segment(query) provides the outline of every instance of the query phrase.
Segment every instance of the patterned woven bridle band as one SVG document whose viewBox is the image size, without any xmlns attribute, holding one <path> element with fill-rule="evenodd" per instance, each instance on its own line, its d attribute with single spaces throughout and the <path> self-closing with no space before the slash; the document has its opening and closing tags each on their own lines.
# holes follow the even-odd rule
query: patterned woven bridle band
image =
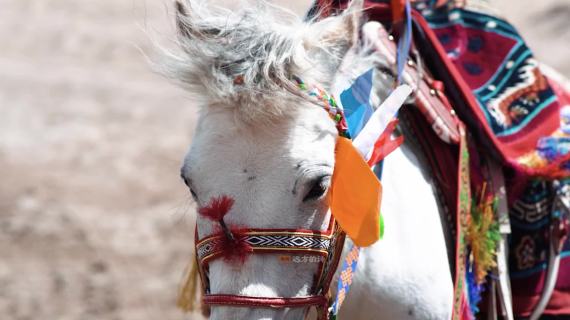
<svg viewBox="0 0 570 320">
<path fill-rule="evenodd" d="M 212 235 L 196 241 L 196 258 L 198 262 L 200 276 L 202 281 L 204 293 L 203 303 L 207 305 L 221 305 L 239 307 L 274 308 L 317 307 L 320 320 L 328 319 L 329 298 L 328 293 L 331 281 L 339 262 L 344 244 L 345 235 L 339 227 L 335 219 L 331 217 L 327 231 L 272 229 L 249 229 L 240 234 L 241 240 L 248 244 L 252 252 L 249 254 L 282 254 L 282 259 L 289 259 L 293 256 L 318 257 L 317 261 L 319 265 L 311 295 L 303 297 L 257 297 L 226 294 L 211 294 L 210 289 L 208 265 L 213 260 L 222 258 L 224 254 L 223 246 L 225 234 Z"/>
</svg>

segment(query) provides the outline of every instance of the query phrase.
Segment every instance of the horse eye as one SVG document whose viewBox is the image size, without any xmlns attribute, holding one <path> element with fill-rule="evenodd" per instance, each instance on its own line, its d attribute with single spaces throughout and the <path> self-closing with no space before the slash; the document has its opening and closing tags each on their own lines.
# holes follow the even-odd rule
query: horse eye
<svg viewBox="0 0 570 320">
<path fill-rule="evenodd" d="M 304 197 L 302 202 L 305 202 L 320 199 L 327 192 L 330 181 L 330 176 L 323 176 L 316 179 L 311 182 L 311 187 L 310 189 Z"/>
</svg>

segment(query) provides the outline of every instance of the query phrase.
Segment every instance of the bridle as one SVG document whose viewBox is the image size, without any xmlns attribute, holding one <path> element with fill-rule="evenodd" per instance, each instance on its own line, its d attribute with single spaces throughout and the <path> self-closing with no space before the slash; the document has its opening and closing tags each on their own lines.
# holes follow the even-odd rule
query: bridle
<svg viewBox="0 0 570 320">
<path fill-rule="evenodd" d="M 327 230 L 323 232 L 311 230 L 293 229 L 249 229 L 242 232 L 239 237 L 251 247 L 251 254 L 285 254 L 304 255 L 321 257 L 316 277 L 316 281 L 312 288 L 312 294 L 304 297 L 258 297 L 227 294 L 210 294 L 208 265 L 213 260 L 222 258 L 224 254 L 221 243 L 225 235 L 219 233 L 196 241 L 196 257 L 204 292 L 203 303 L 207 305 L 214 305 L 265 308 L 316 307 L 319 313 L 319 319 L 328 319 L 329 296 L 328 292 L 335 270 L 338 265 L 345 239 L 345 235 L 339 227 L 335 219 L 331 216 Z"/>
<path fill-rule="evenodd" d="M 214 260 L 224 258 L 225 252 L 224 244 L 228 239 L 228 233 L 222 231 L 198 240 L 198 231 L 196 225 L 195 246 L 196 259 L 203 290 L 203 304 L 210 306 L 224 306 L 279 309 L 305 307 L 317 309 L 319 320 L 328 320 L 331 297 L 329 291 L 331 282 L 340 260 L 346 236 L 332 214 L 326 231 L 295 229 L 241 229 L 236 237 L 249 248 L 249 255 L 264 254 L 285 254 L 318 257 L 318 270 L 311 291 L 311 295 L 300 297 L 260 297 L 229 294 L 212 294 L 210 290 L 209 263 Z M 337 105 L 334 97 L 318 86 L 307 84 L 297 77 L 293 78 L 301 91 L 313 102 L 326 110 L 336 124 L 341 136 L 348 136 L 347 128 L 342 111 Z"/>
</svg>

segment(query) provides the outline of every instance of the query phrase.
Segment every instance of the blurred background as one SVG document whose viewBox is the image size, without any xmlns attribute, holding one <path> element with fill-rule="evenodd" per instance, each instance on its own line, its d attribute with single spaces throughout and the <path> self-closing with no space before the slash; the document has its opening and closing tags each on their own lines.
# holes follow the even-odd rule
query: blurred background
<svg viewBox="0 0 570 320">
<path fill-rule="evenodd" d="M 171 0 L 0 0 L 0 319 L 110 319 L 201 319 L 196 315 L 184 315 L 175 308 L 175 297 L 182 274 L 192 252 L 194 209 L 186 188 L 179 178 L 179 166 L 192 137 L 196 116 L 191 96 L 151 71 L 146 56 L 153 56 L 151 38 L 167 44 L 175 36 Z M 540 59 L 570 77 L 570 0 L 504 0 L 497 4 L 504 14 L 519 30 Z M 309 6 L 309 0 L 275 1 L 302 15 Z M 211 1 L 225 6 L 234 1 Z"/>
</svg>

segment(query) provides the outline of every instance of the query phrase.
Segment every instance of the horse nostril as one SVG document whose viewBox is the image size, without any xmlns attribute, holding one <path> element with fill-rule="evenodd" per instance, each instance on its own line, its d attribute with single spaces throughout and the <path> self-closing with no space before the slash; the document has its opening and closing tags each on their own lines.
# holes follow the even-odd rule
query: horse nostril
<svg viewBox="0 0 570 320">
<path fill-rule="evenodd" d="M 189 188 L 190 192 L 195 201 L 197 201 L 197 195 L 195 191 L 190 187 Z"/>
<path fill-rule="evenodd" d="M 190 184 L 188 179 L 185 177 L 184 173 L 181 172 L 180 175 L 181 179 L 182 179 L 186 186 L 190 188 Z"/>
<path fill-rule="evenodd" d="M 195 201 L 196 199 L 197 201 L 197 195 L 195 191 L 193 189 L 190 182 L 190 179 L 189 179 L 185 176 L 183 172 L 181 172 L 180 176 L 183 181 L 185 184 L 189 189 L 191 194 Z"/>
</svg>

